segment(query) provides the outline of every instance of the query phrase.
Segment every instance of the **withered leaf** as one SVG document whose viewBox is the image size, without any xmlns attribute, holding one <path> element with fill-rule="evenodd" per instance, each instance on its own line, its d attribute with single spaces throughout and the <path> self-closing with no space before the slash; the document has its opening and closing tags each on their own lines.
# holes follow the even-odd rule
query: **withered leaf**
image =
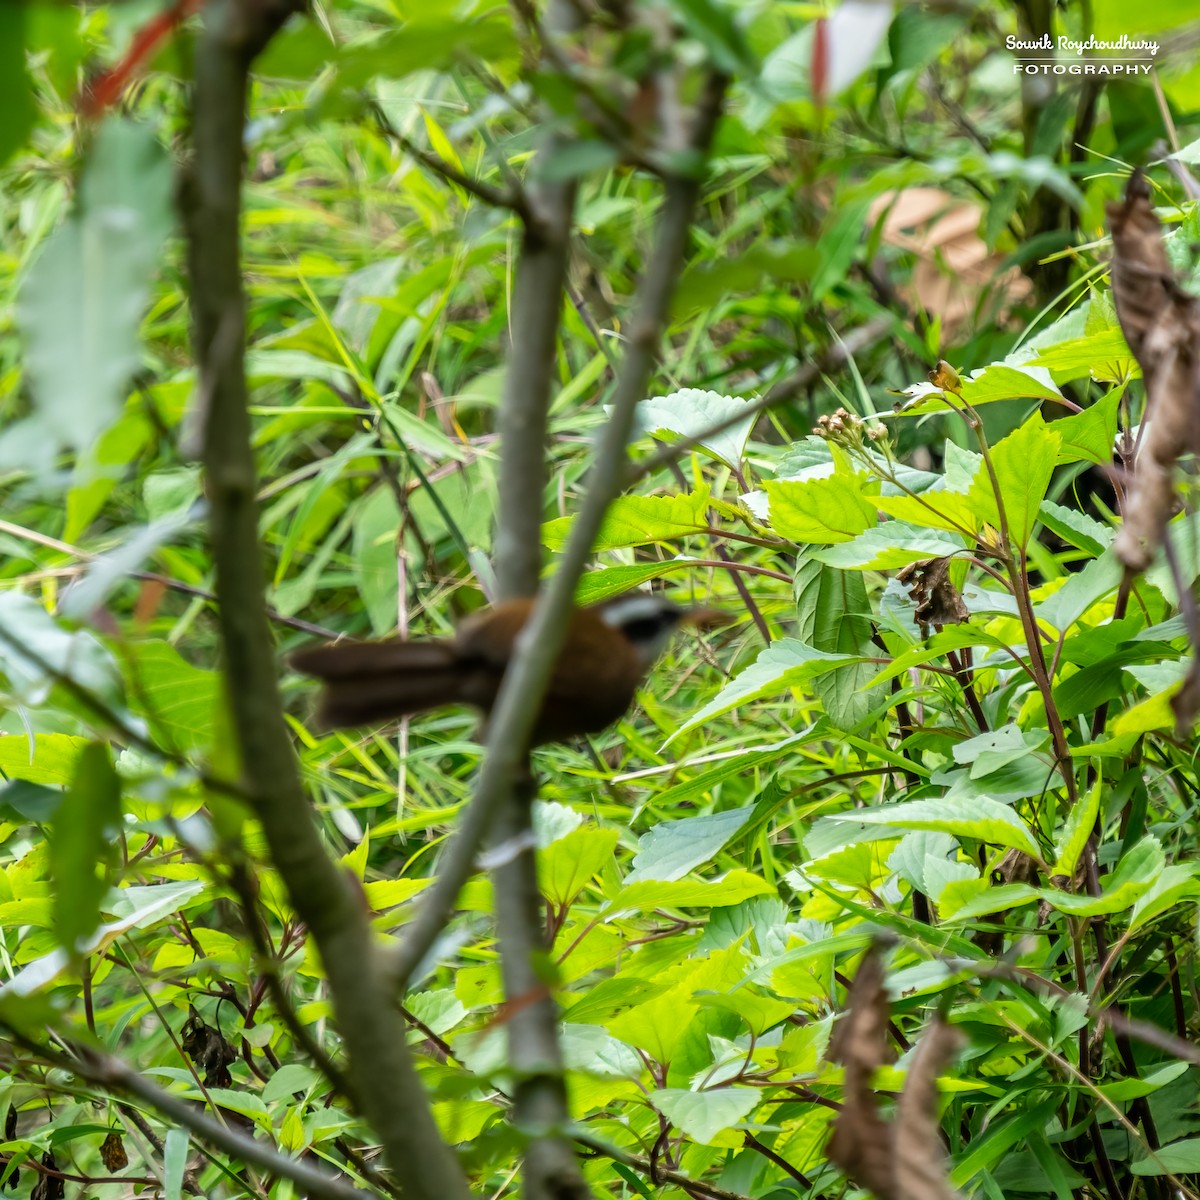
<svg viewBox="0 0 1200 1200">
<path fill-rule="evenodd" d="M 946 1175 L 945 1158 L 938 1120 L 938 1098 L 936 1079 L 961 1044 L 961 1033 L 938 1016 L 922 1037 L 912 1057 L 898 1107 L 894 1131 L 896 1193 L 900 1200 L 961 1200 L 960 1194 L 952 1188 Z"/>
<path fill-rule="evenodd" d="M 192 1059 L 196 1067 L 204 1073 L 205 1086 L 229 1087 L 233 1081 L 227 1066 L 238 1058 L 236 1051 L 224 1038 L 218 1029 L 207 1024 L 193 1008 L 181 1031 L 181 1047 Z"/>
<path fill-rule="evenodd" d="M 40 1173 L 38 1179 L 30 1192 L 30 1200 L 63 1200 L 65 1189 L 64 1181 L 54 1176 Z M 41 1165 L 53 1171 L 58 1170 L 55 1158 L 52 1152 L 48 1151 L 41 1156 Z"/>
<path fill-rule="evenodd" d="M 864 957 L 849 990 L 846 1006 L 830 1044 L 828 1058 L 845 1066 L 842 1109 L 835 1120 L 827 1151 L 828 1157 L 858 1184 L 871 1190 L 880 1200 L 901 1200 L 895 1188 L 891 1131 L 879 1112 L 878 1102 L 872 1084 L 874 1072 L 888 1060 L 887 1034 L 890 1010 L 885 988 L 881 947 L 873 945 Z"/>
<path fill-rule="evenodd" d="M 100 1147 L 100 1157 L 110 1174 L 114 1173 L 127 1167 L 129 1160 L 121 1135 L 114 1130 L 107 1135 Z"/>
<path fill-rule="evenodd" d="M 1124 522 L 1113 545 L 1117 557 L 1131 571 L 1145 571 L 1163 540 L 1167 524 L 1176 511 L 1174 465 L 1184 453 L 1200 451 L 1200 303 L 1181 289 L 1166 257 L 1161 228 L 1149 200 L 1149 188 L 1140 172 L 1130 178 L 1123 202 L 1108 206 L 1114 246 L 1112 266 L 1113 295 L 1119 323 L 1141 368 L 1146 388 L 1146 412 L 1132 480 L 1123 512 Z"/>
<path fill-rule="evenodd" d="M 970 615 L 961 595 L 949 578 L 950 558 L 943 557 L 908 565 L 897 573 L 898 580 L 906 585 L 912 598 L 916 603 L 915 618 L 922 624 L 940 628 L 948 624 L 966 623 Z"/>
</svg>

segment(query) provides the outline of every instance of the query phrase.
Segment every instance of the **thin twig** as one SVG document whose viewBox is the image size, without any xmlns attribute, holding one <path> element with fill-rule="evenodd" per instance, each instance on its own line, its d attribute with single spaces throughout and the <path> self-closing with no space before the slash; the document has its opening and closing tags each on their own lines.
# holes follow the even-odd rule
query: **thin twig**
<svg viewBox="0 0 1200 1200">
<path fill-rule="evenodd" d="M 538 601 L 505 677 L 490 719 L 487 752 L 474 797 L 441 864 L 441 871 L 405 938 L 393 951 L 389 967 L 398 989 L 402 988 L 444 927 L 463 884 L 473 870 L 476 854 L 499 803 L 509 792 L 523 762 L 527 745 L 551 672 L 563 642 L 577 584 L 611 500 L 619 493 L 627 476 L 626 451 L 635 405 L 643 398 L 645 386 L 658 354 L 659 342 L 682 261 L 700 185 L 697 179 L 679 177 L 669 184 L 652 255 L 641 290 L 642 306 L 632 325 L 610 412 L 588 479 L 587 492 L 557 570 Z M 708 150 L 726 88 L 725 75 L 711 75 L 697 111 L 696 147 Z"/>
</svg>

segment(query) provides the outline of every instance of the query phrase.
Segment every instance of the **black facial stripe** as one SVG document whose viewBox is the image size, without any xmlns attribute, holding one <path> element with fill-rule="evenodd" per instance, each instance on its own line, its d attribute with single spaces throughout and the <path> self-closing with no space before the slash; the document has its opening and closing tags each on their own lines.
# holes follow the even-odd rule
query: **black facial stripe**
<svg viewBox="0 0 1200 1200">
<path fill-rule="evenodd" d="M 631 641 L 636 643 L 653 641 L 663 631 L 673 628 L 679 621 L 681 614 L 675 611 L 667 610 L 658 613 L 637 618 L 624 622 L 621 626 L 621 632 Z"/>
</svg>

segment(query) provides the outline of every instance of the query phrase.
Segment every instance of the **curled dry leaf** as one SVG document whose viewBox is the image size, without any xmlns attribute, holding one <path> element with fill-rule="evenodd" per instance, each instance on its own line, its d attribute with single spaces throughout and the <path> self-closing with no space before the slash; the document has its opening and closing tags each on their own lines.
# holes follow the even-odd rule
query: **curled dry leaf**
<svg viewBox="0 0 1200 1200">
<path fill-rule="evenodd" d="M 897 579 L 907 587 L 911 597 L 916 603 L 915 617 L 918 622 L 940 628 L 948 624 L 966 623 L 970 615 L 961 595 L 949 577 L 950 558 L 943 557 L 908 565 L 897 572 Z"/>
<path fill-rule="evenodd" d="M 946 1172 L 945 1157 L 937 1115 L 938 1098 L 936 1078 L 962 1044 L 962 1035 L 938 1016 L 923 1035 L 912 1057 L 898 1107 L 894 1130 L 896 1191 L 901 1200 L 961 1200 L 960 1194 L 950 1185 Z"/>
<path fill-rule="evenodd" d="M 875 1071 L 889 1060 L 888 1031 L 890 1008 L 885 989 L 881 947 L 876 943 L 864 957 L 849 991 L 846 1006 L 830 1046 L 829 1059 L 845 1066 L 842 1108 L 835 1122 L 826 1154 L 853 1182 L 871 1191 L 880 1200 L 961 1200 L 948 1181 L 937 1115 L 937 1076 L 958 1048 L 962 1036 L 939 1017 L 934 1020 L 913 1054 L 894 1122 L 887 1122 L 880 1116 L 878 1100 L 872 1081 Z"/>
<path fill-rule="evenodd" d="M 122 1170 L 128 1166 L 129 1160 L 120 1134 L 114 1130 L 107 1135 L 101 1145 L 99 1153 L 103 1163 L 110 1174 Z"/>
<path fill-rule="evenodd" d="M 1161 228 L 1149 200 L 1149 188 L 1139 172 L 1130 179 L 1123 202 L 1108 206 L 1114 245 L 1112 269 L 1113 297 L 1121 328 L 1141 368 L 1146 386 L 1146 411 L 1142 436 L 1124 512 L 1124 523 L 1114 543 L 1115 553 L 1130 571 L 1144 571 L 1163 540 L 1167 524 L 1176 510 L 1174 467 L 1182 454 L 1200 451 L 1200 304 L 1179 287 L 1166 257 Z"/>
<path fill-rule="evenodd" d="M 204 1084 L 211 1087 L 231 1087 L 232 1079 L 227 1066 L 238 1058 L 236 1051 L 223 1037 L 219 1029 L 208 1025 L 194 1009 L 181 1030 L 181 1047 L 192 1059 L 197 1069 L 204 1072 Z"/>
</svg>

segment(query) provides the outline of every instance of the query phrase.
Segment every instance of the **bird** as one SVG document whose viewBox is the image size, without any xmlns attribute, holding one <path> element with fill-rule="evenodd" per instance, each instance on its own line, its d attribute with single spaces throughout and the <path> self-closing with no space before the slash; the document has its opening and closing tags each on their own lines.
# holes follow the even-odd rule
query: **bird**
<svg viewBox="0 0 1200 1200">
<path fill-rule="evenodd" d="M 462 621 L 451 638 L 427 640 L 338 641 L 304 648 L 290 655 L 290 666 L 324 684 L 312 724 L 321 731 L 369 725 L 459 703 L 482 711 L 484 730 L 519 635 L 532 611 L 534 600 L 523 598 L 502 602 Z M 684 608 L 651 593 L 628 593 L 598 604 L 573 609 L 566 636 L 530 737 L 530 747 L 600 732 L 619 718 L 631 706 L 639 685 L 675 630 L 684 624 L 706 627 L 722 622 L 722 616 L 708 609 Z"/>
</svg>

